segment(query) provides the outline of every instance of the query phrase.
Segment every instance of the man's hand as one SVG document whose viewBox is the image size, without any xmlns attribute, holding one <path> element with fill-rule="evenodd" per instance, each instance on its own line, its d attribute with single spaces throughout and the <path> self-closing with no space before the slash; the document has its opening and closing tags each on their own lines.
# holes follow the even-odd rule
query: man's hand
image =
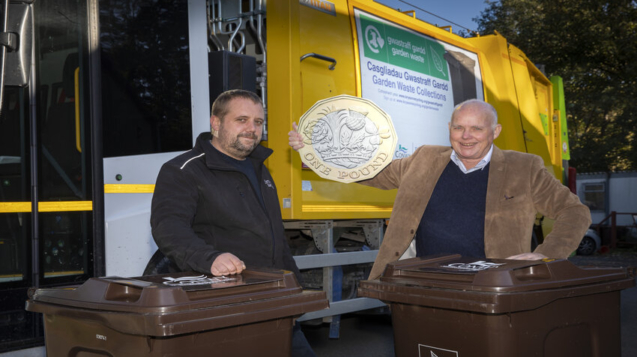
<svg viewBox="0 0 637 357">
<path fill-rule="evenodd" d="M 217 276 L 239 274 L 246 269 L 244 262 L 234 255 L 230 253 L 223 253 L 216 258 L 213 263 L 210 270 L 213 276 Z"/>
<path fill-rule="evenodd" d="M 296 123 L 292 122 L 293 130 L 288 133 L 289 137 L 289 144 L 296 152 L 300 149 L 305 146 L 302 136 L 298 131 L 298 127 Z"/>
<path fill-rule="evenodd" d="M 518 260 L 540 260 L 549 258 L 544 255 L 539 253 L 524 253 L 512 256 L 511 256 L 505 259 Z"/>
</svg>

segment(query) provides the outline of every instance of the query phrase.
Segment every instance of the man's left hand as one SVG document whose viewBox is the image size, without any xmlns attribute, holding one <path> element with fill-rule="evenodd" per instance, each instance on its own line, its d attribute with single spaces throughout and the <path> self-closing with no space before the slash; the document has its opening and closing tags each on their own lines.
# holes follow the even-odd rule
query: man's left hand
<svg viewBox="0 0 637 357">
<path fill-rule="evenodd" d="M 524 253 L 512 256 L 511 256 L 505 259 L 518 260 L 539 260 L 548 258 L 548 257 L 542 254 L 538 253 Z"/>
</svg>

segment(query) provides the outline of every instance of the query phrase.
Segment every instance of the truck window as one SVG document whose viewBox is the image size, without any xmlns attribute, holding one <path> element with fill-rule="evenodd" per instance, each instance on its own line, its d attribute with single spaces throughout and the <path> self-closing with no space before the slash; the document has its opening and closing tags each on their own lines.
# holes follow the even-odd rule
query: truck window
<svg viewBox="0 0 637 357">
<path fill-rule="evenodd" d="M 189 66 L 188 23 L 187 6 L 185 2 L 168 0 L 135 2 L 119 0 L 102 0 L 100 4 L 100 30 L 102 97 L 103 149 L 104 157 L 122 156 L 187 150 L 191 147 L 192 137 Z"/>
</svg>

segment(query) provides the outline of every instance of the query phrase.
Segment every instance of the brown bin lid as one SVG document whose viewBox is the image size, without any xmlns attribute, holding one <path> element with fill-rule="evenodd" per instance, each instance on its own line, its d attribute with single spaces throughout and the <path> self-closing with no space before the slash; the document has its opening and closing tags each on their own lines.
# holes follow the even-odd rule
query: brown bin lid
<svg viewBox="0 0 637 357">
<path fill-rule="evenodd" d="M 79 287 L 45 288 L 30 291 L 30 299 L 25 307 L 29 311 L 87 319 L 93 319 L 121 332 L 155 336 L 167 336 L 239 325 L 273 319 L 299 316 L 307 312 L 326 309 L 329 305 L 324 292 L 304 292 L 291 271 L 250 269 L 239 275 L 220 277 L 189 272 L 127 278 L 115 277 L 91 278 Z"/>
<path fill-rule="evenodd" d="M 632 271 L 625 268 L 609 268 L 579 267 L 567 260 L 522 261 L 518 260 L 469 258 L 458 255 L 441 256 L 409 259 L 389 264 L 379 280 L 360 282 L 359 295 L 391 302 L 399 302 L 444 308 L 463 309 L 481 312 L 507 312 L 532 309 L 559 298 L 577 296 L 624 289 L 635 285 Z"/>
</svg>

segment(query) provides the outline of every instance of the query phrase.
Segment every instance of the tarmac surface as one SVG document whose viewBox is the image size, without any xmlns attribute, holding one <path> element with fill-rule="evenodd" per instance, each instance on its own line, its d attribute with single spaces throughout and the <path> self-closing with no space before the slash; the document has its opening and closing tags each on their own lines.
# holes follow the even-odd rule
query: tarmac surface
<svg viewBox="0 0 637 357">
<path fill-rule="evenodd" d="M 329 324 L 324 323 L 317 326 L 303 325 L 303 330 L 310 344 L 318 357 L 342 357 L 369 356 L 390 357 L 394 356 L 394 343 L 391 316 L 387 314 L 367 314 L 361 313 L 342 315 L 340 325 L 340 335 L 338 339 L 329 339 Z M 632 357 L 637 356 L 637 305 L 637 287 L 632 287 L 621 292 L 621 357 Z M 576 256 L 569 259 L 574 263 L 581 266 L 616 267 L 637 267 L 637 250 L 616 250 L 605 253 L 588 256 Z"/>
</svg>

